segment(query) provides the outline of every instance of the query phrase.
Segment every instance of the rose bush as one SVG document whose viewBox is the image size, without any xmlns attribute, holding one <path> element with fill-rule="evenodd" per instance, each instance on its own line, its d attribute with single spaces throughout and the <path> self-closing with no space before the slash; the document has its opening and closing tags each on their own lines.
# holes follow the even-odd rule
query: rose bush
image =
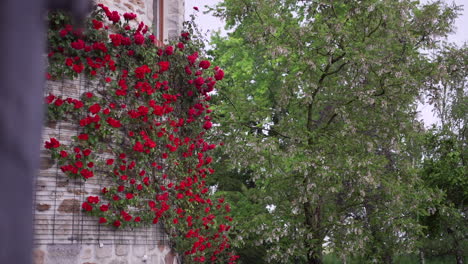
<svg viewBox="0 0 468 264">
<path fill-rule="evenodd" d="M 192 34 L 192 23 L 181 35 L 179 40 L 164 47 L 158 47 L 154 36 L 145 24 L 136 22 L 137 16 L 131 13 L 120 14 L 101 4 L 93 12 L 83 29 L 72 26 L 68 17 L 60 13 L 49 14 L 49 46 L 47 78 L 52 80 L 76 78 L 80 74 L 98 84 L 94 90 L 83 93 L 79 98 L 66 97 L 50 94 L 45 99 L 48 109 L 48 120 L 75 122 L 79 128 L 78 136 L 72 138 L 69 145 L 61 143 L 54 137 L 45 142 L 45 146 L 57 161 L 62 172 L 71 177 L 86 180 L 93 177 L 104 177 L 112 183 L 104 188 L 99 196 L 89 196 L 82 204 L 82 209 L 87 213 L 96 217 L 97 223 L 117 228 L 146 226 L 162 221 L 174 242 L 174 246 L 187 262 L 234 263 L 238 257 L 230 250 L 229 235 L 231 228 L 230 206 L 221 199 L 213 200 L 205 179 L 215 171 L 209 166 L 213 159 L 209 154 L 217 145 L 206 141 L 206 133 L 213 128 L 209 93 L 213 91 L 216 83 L 224 77 L 224 72 L 218 67 L 212 67 L 210 61 L 202 59 L 199 42 Z"/>
</svg>

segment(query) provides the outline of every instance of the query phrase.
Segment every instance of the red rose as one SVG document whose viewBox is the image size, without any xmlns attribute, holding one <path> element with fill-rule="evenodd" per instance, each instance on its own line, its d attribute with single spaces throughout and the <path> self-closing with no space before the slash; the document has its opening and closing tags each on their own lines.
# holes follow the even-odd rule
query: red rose
<svg viewBox="0 0 468 264">
<path fill-rule="evenodd" d="M 96 103 L 89 107 L 89 111 L 93 114 L 97 114 L 101 109 L 100 105 Z"/>
<path fill-rule="evenodd" d="M 100 209 L 103 213 L 104 212 L 108 211 L 109 207 L 108 205 L 101 205 Z"/>
<path fill-rule="evenodd" d="M 140 45 L 142 45 L 143 44 L 145 40 L 144 36 L 140 33 L 136 33 L 134 36 L 134 40 L 135 44 Z"/>
<path fill-rule="evenodd" d="M 78 138 L 78 139 L 83 140 L 88 140 L 89 138 L 88 134 L 83 133 L 79 135 Z"/>
<path fill-rule="evenodd" d="M 97 196 L 89 196 L 87 199 L 88 203 L 95 204 L 97 204 L 99 201 L 99 197 Z"/>
<path fill-rule="evenodd" d="M 75 109 L 79 109 L 84 106 L 84 103 L 78 100 L 77 100 L 73 102 L 74 106 Z"/>
<path fill-rule="evenodd" d="M 167 46 L 165 50 L 165 53 L 168 55 L 172 55 L 174 51 L 174 50 L 173 46 Z"/>
<path fill-rule="evenodd" d="M 90 149 L 87 149 L 83 150 L 83 155 L 85 156 L 89 156 L 91 154 L 91 150 Z"/>
<path fill-rule="evenodd" d="M 92 211 L 93 207 L 89 204 L 87 202 L 83 202 L 82 207 L 85 211 Z"/>
<path fill-rule="evenodd" d="M 101 223 L 106 223 L 107 221 L 107 219 L 103 217 L 100 217 L 99 222 L 99 223 L 103 224 Z"/>
<path fill-rule="evenodd" d="M 69 155 L 68 154 L 67 152 L 62 150 L 61 152 L 60 150 L 60 153 L 61 157 L 65 158 Z"/>
<path fill-rule="evenodd" d="M 80 171 L 80 174 L 86 179 L 90 178 L 94 176 L 94 173 L 93 172 L 86 169 L 84 169 Z"/>
<path fill-rule="evenodd" d="M 81 50 L 81 49 L 85 48 L 85 42 L 81 39 L 80 39 L 76 41 L 71 43 L 71 47 L 77 50 Z"/>
<path fill-rule="evenodd" d="M 193 65 L 198 57 L 198 52 L 197 52 L 193 53 L 194 54 L 188 56 L 187 58 L 190 64 Z"/>
<path fill-rule="evenodd" d="M 84 69 L 84 65 L 81 63 L 79 64 L 74 64 L 72 68 L 73 68 L 73 70 L 77 73 L 81 73 Z"/>
<path fill-rule="evenodd" d="M 95 19 L 92 20 L 92 21 L 94 29 L 98 30 L 99 29 L 103 27 L 103 23 L 102 22 Z"/>
<path fill-rule="evenodd" d="M 116 47 L 121 45 L 122 43 L 122 37 L 123 39 L 122 35 L 118 34 L 110 34 L 109 37 L 111 40 L 112 44 Z"/>
<path fill-rule="evenodd" d="M 63 100 L 61 98 L 57 98 L 54 104 L 57 106 L 61 106 L 63 104 Z"/>
<path fill-rule="evenodd" d="M 71 67 L 73 64 L 73 60 L 70 58 L 66 58 L 65 63 L 67 66 Z"/>
<path fill-rule="evenodd" d="M 111 117 L 110 117 L 106 120 L 108 124 L 115 128 L 118 128 L 122 126 L 122 125 L 119 120 L 117 120 Z"/>
<path fill-rule="evenodd" d="M 119 22 L 120 18 L 120 17 L 117 11 L 113 11 L 112 13 L 108 12 L 111 14 L 105 14 L 108 16 L 109 20 L 111 20 L 114 24 L 118 22 Z"/>
<path fill-rule="evenodd" d="M 115 220 L 113 224 L 115 227 L 120 227 L 121 226 L 121 222 L 119 220 Z"/>
<path fill-rule="evenodd" d="M 206 60 L 204 60 L 199 63 L 199 67 L 203 68 L 204 69 L 208 69 L 210 66 L 210 62 Z"/>
<path fill-rule="evenodd" d="M 62 38 L 66 36 L 68 33 L 69 32 L 65 29 L 62 29 L 59 33 Z"/>
<path fill-rule="evenodd" d="M 124 13 L 124 19 L 128 20 L 132 20 L 136 18 L 137 16 L 136 14 L 132 13 Z"/>
<path fill-rule="evenodd" d="M 216 70 L 215 76 L 214 76 L 216 80 L 222 80 L 224 77 L 224 71 L 220 69 L 217 71 Z"/>
<path fill-rule="evenodd" d="M 112 159 L 108 159 L 106 162 L 107 165 L 112 165 L 114 162 L 114 160 Z"/>
<path fill-rule="evenodd" d="M 212 127 L 212 123 L 210 121 L 206 121 L 203 126 L 203 128 L 207 130 L 211 128 Z"/>
<path fill-rule="evenodd" d="M 56 98 L 53 94 L 49 94 L 45 99 L 45 100 L 47 104 L 51 104 L 54 100 Z"/>
<path fill-rule="evenodd" d="M 183 43 L 181 42 L 180 41 L 177 45 L 177 46 L 180 50 L 184 50 L 184 48 L 185 48 Z"/>
<path fill-rule="evenodd" d="M 163 72 L 168 70 L 170 65 L 171 64 L 167 61 L 161 61 L 159 62 L 158 63 L 159 67 L 160 65 L 160 72 Z"/>
<path fill-rule="evenodd" d="M 44 147 L 47 149 L 57 148 L 61 146 L 60 145 L 59 141 L 54 138 L 50 138 L 50 142 L 46 141 Z"/>
</svg>

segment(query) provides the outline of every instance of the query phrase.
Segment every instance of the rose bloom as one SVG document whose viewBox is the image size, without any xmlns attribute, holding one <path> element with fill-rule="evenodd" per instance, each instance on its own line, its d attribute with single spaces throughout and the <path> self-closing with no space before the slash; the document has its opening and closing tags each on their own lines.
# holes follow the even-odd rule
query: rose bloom
<svg viewBox="0 0 468 264">
<path fill-rule="evenodd" d="M 204 60 L 199 63 L 199 67 L 203 68 L 204 69 L 208 69 L 210 66 L 211 65 L 209 61 L 205 60 Z"/>
<path fill-rule="evenodd" d="M 116 227 L 120 227 L 121 226 L 121 222 L 119 220 L 115 220 L 117 221 L 114 221 L 113 225 Z"/>
<path fill-rule="evenodd" d="M 142 45 L 143 44 L 145 40 L 144 36 L 140 33 L 136 33 L 134 36 L 134 38 L 135 44 L 140 45 Z"/>
<path fill-rule="evenodd" d="M 100 208 L 101 211 L 104 212 L 108 211 L 109 207 L 108 205 L 101 205 Z"/>
<path fill-rule="evenodd" d="M 165 53 L 168 55 L 172 55 L 174 51 L 174 50 L 173 46 L 167 46 L 165 50 Z"/>
</svg>

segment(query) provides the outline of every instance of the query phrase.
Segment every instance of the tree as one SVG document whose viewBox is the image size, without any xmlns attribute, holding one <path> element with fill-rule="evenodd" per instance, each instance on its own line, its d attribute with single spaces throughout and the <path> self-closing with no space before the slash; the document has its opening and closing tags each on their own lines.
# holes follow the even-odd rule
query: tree
<svg viewBox="0 0 468 264">
<path fill-rule="evenodd" d="M 428 254 L 437 255 L 451 254 L 455 256 L 457 263 L 462 263 L 468 249 L 467 237 L 468 209 L 466 202 L 468 198 L 468 169 L 467 160 L 468 156 L 467 143 L 468 135 L 467 122 L 468 104 L 467 89 L 468 71 L 466 67 L 468 60 L 468 48 L 465 44 L 463 47 L 447 46 L 441 48 L 440 53 L 434 59 L 434 63 L 439 66 L 437 73 L 428 80 L 429 85 L 428 94 L 429 102 L 434 106 L 434 110 L 440 120 L 440 127 L 434 127 L 427 133 L 425 145 L 425 156 L 422 173 L 422 177 L 426 184 L 437 191 L 441 192 L 441 199 L 432 206 L 431 215 L 423 218 L 423 224 L 427 225 L 426 239 L 424 240 L 425 250 Z"/>
<path fill-rule="evenodd" d="M 267 246 L 269 259 L 281 263 L 321 263 L 325 248 L 346 255 L 351 251 L 367 257 L 367 261 L 392 263 L 392 256 L 400 251 L 404 244 L 410 247 L 414 241 L 411 230 L 417 232 L 419 227 L 413 216 L 423 192 L 412 192 L 417 185 L 410 150 L 412 130 L 421 125 L 415 121 L 415 101 L 420 92 L 422 81 L 430 74 L 431 68 L 421 49 L 437 47 L 436 38 L 448 34 L 458 7 L 442 5 L 441 1 L 420 7 L 416 1 L 320 1 L 226 0 L 211 10 L 214 14 L 225 19 L 232 32 L 227 39 L 215 37 L 213 55 L 217 63 L 225 65 L 228 78 L 224 86 L 214 98 L 223 133 L 227 135 L 226 143 L 232 167 L 250 169 L 259 203 L 269 207 L 269 214 L 252 215 L 250 229 L 259 242 Z"/>
</svg>

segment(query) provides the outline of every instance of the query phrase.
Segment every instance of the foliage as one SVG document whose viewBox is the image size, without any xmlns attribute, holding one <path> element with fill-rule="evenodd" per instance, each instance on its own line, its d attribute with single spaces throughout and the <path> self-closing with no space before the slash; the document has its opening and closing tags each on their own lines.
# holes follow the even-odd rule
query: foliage
<svg viewBox="0 0 468 264">
<path fill-rule="evenodd" d="M 433 197 L 418 178 L 417 165 L 421 156 L 417 134 L 422 131 L 422 125 L 416 121 L 416 102 L 426 80 L 434 72 L 434 65 L 422 51 L 438 47 L 437 38 L 447 35 L 459 8 L 437 2 L 420 6 L 417 1 L 320 1 L 226 0 L 210 11 L 225 20 L 232 32 L 228 38 L 214 37 L 212 55 L 217 63 L 224 64 L 227 78 L 222 89 L 213 98 L 223 133 L 227 135 L 225 155 L 231 164 L 226 170 L 242 175 L 242 170 L 248 171 L 255 184 L 250 203 L 236 203 L 246 210 L 251 203 L 270 208 L 269 212 L 251 215 L 249 225 L 238 226 L 247 236 L 236 246 L 241 247 L 255 241 L 266 248 L 268 261 L 280 263 L 321 263 L 324 251 L 333 251 L 339 255 L 364 255 L 364 262 L 392 263 L 394 255 L 413 250 L 423 227 L 417 222 L 417 216 L 427 214 L 424 202 Z"/>
<path fill-rule="evenodd" d="M 180 40 L 164 47 L 155 46 L 155 38 L 144 24 L 135 22 L 136 14 L 125 13 L 122 20 L 119 14 L 100 4 L 88 20 L 85 29 L 76 28 L 69 24 L 69 18 L 60 13 L 52 13 L 49 17 L 49 59 L 48 78 L 58 80 L 82 75 L 97 84 L 95 90 L 85 92 L 78 98 L 66 98 L 51 94 L 45 98 L 48 109 L 48 121 L 64 121 L 78 125 L 78 135 L 65 144 L 52 137 L 45 145 L 64 173 L 70 177 L 86 180 L 92 177 L 101 177 L 110 184 L 102 189 L 101 196 L 88 196 L 81 206 L 85 212 L 98 218 L 100 224 L 113 226 L 117 228 L 146 226 L 163 221 L 176 247 L 186 262 L 234 263 L 238 257 L 230 250 L 231 208 L 222 197 L 214 199 L 206 182 L 207 176 L 215 172 L 211 167 L 212 157 L 210 153 L 218 146 L 206 140 L 207 133 L 213 129 L 209 92 L 213 91 L 216 81 L 223 79 L 224 72 L 218 67 L 212 67 L 209 61 L 202 59 L 201 43 L 192 33 L 194 26 L 192 21 L 187 24 L 188 31 L 182 32 Z"/>
<path fill-rule="evenodd" d="M 467 46 L 457 47 L 452 45 L 442 47 L 439 54 L 433 60 L 438 66 L 438 71 L 428 79 L 429 88 L 426 95 L 433 106 L 435 112 L 440 119 L 440 126 L 430 129 L 426 136 L 422 177 L 426 185 L 441 193 L 441 198 L 430 207 L 431 215 L 422 218 L 422 223 L 428 227 L 423 241 L 424 249 L 427 255 L 452 255 L 456 257 L 457 263 L 463 263 L 463 258 L 467 258 L 468 246 L 467 228 L 468 218 L 468 208 L 466 204 L 468 196 L 468 169 L 467 165 L 468 151 L 467 146 L 468 132 L 467 128 L 468 108 L 467 99 L 468 91 L 466 87 L 468 79 L 468 71 L 466 67 L 468 60 Z"/>
</svg>

